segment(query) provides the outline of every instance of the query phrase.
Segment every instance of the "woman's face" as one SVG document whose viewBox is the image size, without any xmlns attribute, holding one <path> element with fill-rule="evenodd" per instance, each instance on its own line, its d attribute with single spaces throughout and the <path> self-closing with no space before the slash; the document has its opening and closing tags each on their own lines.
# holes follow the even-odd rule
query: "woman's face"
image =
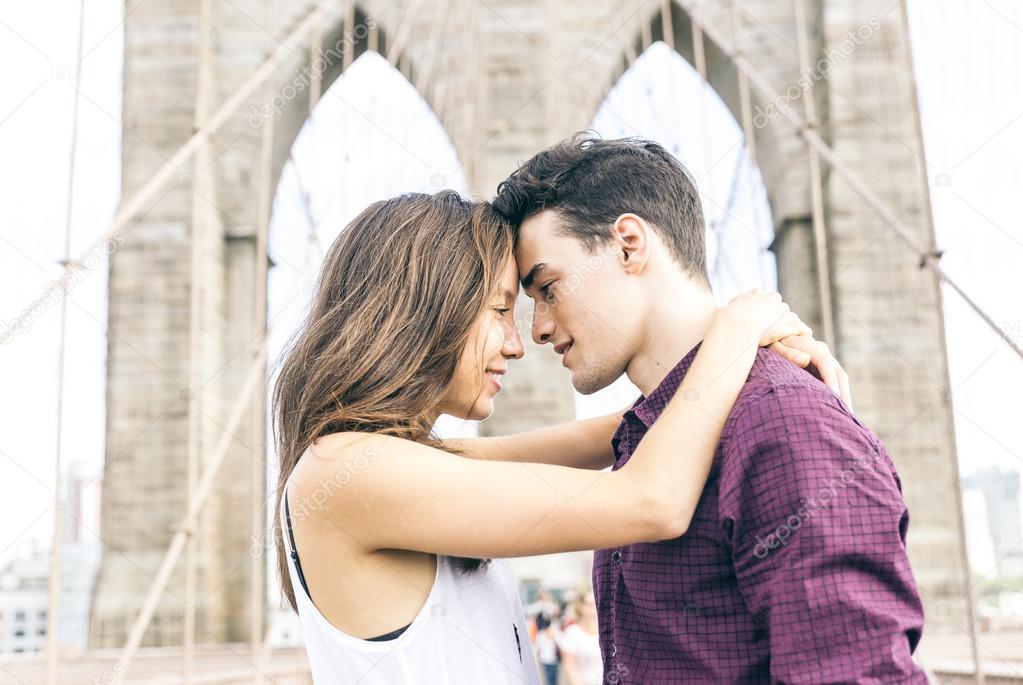
<svg viewBox="0 0 1023 685">
<path fill-rule="evenodd" d="M 591 590 L 581 599 L 578 610 L 579 610 L 579 620 L 590 619 L 595 619 L 597 616 L 597 611 L 593 592 Z"/>
<path fill-rule="evenodd" d="M 500 392 L 509 360 L 521 358 L 524 352 L 522 341 L 516 326 L 514 310 L 518 289 L 517 270 L 513 259 L 509 259 L 500 280 L 498 290 L 491 298 L 482 314 L 476 323 L 457 365 L 453 382 L 439 409 L 441 413 L 468 420 L 483 420 L 492 414 L 494 397 Z"/>
</svg>

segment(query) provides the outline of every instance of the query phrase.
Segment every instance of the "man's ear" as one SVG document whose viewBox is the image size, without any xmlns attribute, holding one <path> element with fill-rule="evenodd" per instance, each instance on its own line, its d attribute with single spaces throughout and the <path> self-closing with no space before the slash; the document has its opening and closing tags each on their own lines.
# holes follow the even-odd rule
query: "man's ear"
<svg viewBox="0 0 1023 685">
<path fill-rule="evenodd" d="M 624 213 L 617 218 L 612 228 L 612 233 L 620 264 L 630 273 L 641 273 L 649 258 L 651 225 L 643 219 L 632 213 Z"/>
</svg>

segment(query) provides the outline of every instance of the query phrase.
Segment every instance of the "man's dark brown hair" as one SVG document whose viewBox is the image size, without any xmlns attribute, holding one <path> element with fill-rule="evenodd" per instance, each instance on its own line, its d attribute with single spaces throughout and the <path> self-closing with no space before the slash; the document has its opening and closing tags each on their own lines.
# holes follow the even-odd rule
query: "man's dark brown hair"
<svg viewBox="0 0 1023 685">
<path fill-rule="evenodd" d="M 690 276 L 709 285 L 706 266 L 705 227 L 700 199 L 693 177 L 681 163 L 659 144 L 645 139 L 633 138 L 603 140 L 591 132 L 581 132 L 533 156 L 500 185 L 492 207 L 516 227 L 528 218 L 544 210 L 556 210 L 563 233 L 581 240 L 591 252 L 611 241 L 611 227 L 620 215 L 631 212 L 650 222 L 666 244 L 674 258 Z"/>
</svg>

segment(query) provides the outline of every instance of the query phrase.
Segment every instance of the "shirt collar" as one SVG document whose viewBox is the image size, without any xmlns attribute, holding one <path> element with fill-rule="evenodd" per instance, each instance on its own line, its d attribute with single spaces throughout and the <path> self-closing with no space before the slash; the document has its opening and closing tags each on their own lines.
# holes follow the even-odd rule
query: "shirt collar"
<svg viewBox="0 0 1023 685">
<path fill-rule="evenodd" d="M 697 343 L 677 364 L 648 396 L 641 396 L 627 412 L 625 416 L 633 415 L 641 421 L 648 430 L 658 418 L 668 403 L 675 394 L 692 364 L 702 343 Z"/>
</svg>

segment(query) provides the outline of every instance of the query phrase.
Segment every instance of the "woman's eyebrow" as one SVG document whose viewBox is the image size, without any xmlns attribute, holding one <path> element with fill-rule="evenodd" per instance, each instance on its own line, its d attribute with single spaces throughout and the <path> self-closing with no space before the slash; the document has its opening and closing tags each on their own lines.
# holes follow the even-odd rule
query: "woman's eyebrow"
<svg viewBox="0 0 1023 685">
<path fill-rule="evenodd" d="M 508 306 L 515 302 L 517 298 L 517 293 L 506 288 L 503 289 L 495 296 L 494 305 L 503 305 Z"/>
</svg>

